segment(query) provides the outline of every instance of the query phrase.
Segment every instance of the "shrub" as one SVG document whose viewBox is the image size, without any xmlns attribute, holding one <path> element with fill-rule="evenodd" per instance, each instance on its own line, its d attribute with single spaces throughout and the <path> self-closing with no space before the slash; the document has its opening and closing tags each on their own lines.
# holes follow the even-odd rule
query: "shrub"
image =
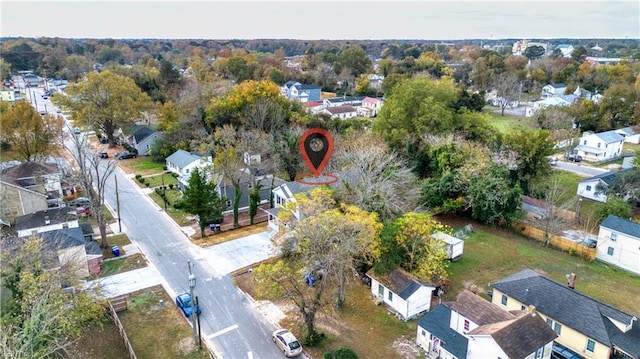
<svg viewBox="0 0 640 359">
<path fill-rule="evenodd" d="M 167 165 L 163 166 L 163 170 L 166 171 L 167 170 L 167 166 L 165 166 Z"/>
<path fill-rule="evenodd" d="M 332 357 L 334 359 L 358 359 L 358 357 L 356 353 L 350 348 L 346 347 L 342 347 L 333 352 Z"/>
<path fill-rule="evenodd" d="M 135 177 L 138 181 L 142 176 L 141 174 L 136 174 Z"/>
<path fill-rule="evenodd" d="M 160 188 L 155 188 L 155 193 L 159 195 L 161 197 L 163 197 L 164 193 Z"/>
<path fill-rule="evenodd" d="M 570 248 L 568 252 L 571 256 L 576 256 L 577 254 L 577 250 L 574 248 Z"/>
<path fill-rule="evenodd" d="M 150 183 L 148 182 L 146 182 L 144 183 L 146 187 L 149 187 L 150 185 Z"/>
<path fill-rule="evenodd" d="M 174 184 L 169 184 L 169 189 L 171 189 L 172 190 L 174 186 Z"/>
</svg>

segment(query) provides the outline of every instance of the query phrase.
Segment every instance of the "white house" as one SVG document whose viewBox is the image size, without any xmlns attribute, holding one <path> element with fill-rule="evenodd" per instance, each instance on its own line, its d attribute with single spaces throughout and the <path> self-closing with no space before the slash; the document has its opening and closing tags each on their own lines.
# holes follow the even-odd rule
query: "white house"
<svg viewBox="0 0 640 359">
<path fill-rule="evenodd" d="M 614 159 L 621 156 L 624 138 L 613 130 L 610 131 L 602 132 L 601 133 L 585 132 L 578 142 L 578 146 L 574 150 L 587 161 L 600 162 Z"/>
<path fill-rule="evenodd" d="M 343 119 L 342 120 L 351 118 L 359 116 L 356 107 L 349 105 L 345 105 L 343 106 L 329 107 L 321 111 L 328 114 L 333 118 Z"/>
<path fill-rule="evenodd" d="M 73 228 L 79 227 L 79 224 L 76 209 L 69 207 L 61 207 L 59 208 L 53 208 L 16 217 L 16 223 L 15 225 L 18 237 L 23 237 L 60 229 Z"/>
<path fill-rule="evenodd" d="M 418 322 L 416 342 L 426 353 L 426 358 L 461 358 L 474 359 L 497 358 L 524 359 L 549 359 L 552 353 L 553 341 L 557 335 L 536 312 L 535 308 L 531 307 L 518 311 L 509 312 L 471 292 L 466 290 L 459 294 L 455 302 L 441 303 Z"/>
<path fill-rule="evenodd" d="M 542 98 L 546 98 L 554 96 L 564 95 L 567 88 L 566 84 L 558 83 L 556 84 L 548 84 L 542 87 Z"/>
<path fill-rule="evenodd" d="M 371 117 L 375 117 L 378 113 L 382 107 L 383 103 L 381 99 L 369 97 L 367 97 L 362 100 L 362 105 L 358 109 L 358 113 L 362 116 Z"/>
<path fill-rule="evenodd" d="M 640 274 L 640 223 L 635 222 L 618 217 L 614 215 L 609 215 L 600 225 L 598 234 L 597 251 L 596 258 L 600 260 L 632 272 L 636 274 Z"/>
<path fill-rule="evenodd" d="M 624 139 L 624 142 L 629 143 L 636 144 L 640 144 L 640 129 L 636 126 L 632 126 L 634 127 L 627 127 L 620 129 L 614 130 L 617 134 L 621 135 Z"/>
<path fill-rule="evenodd" d="M 386 305 L 393 310 L 400 319 L 405 320 L 411 319 L 429 310 L 431 306 L 431 300 L 435 286 L 426 283 L 414 277 L 410 274 L 401 269 L 394 269 L 386 275 L 377 275 L 371 270 L 366 274 L 371 280 L 371 293 L 377 300 Z"/>
<path fill-rule="evenodd" d="M 573 95 L 554 95 L 550 96 L 538 101 L 533 102 L 532 107 L 526 107 L 525 112 L 525 117 L 530 117 L 534 115 L 538 111 L 546 108 L 555 106 L 558 107 L 563 107 L 571 105 L 575 100 L 576 96 L 572 94 Z"/>
<path fill-rule="evenodd" d="M 375 74 L 369 74 L 368 77 L 369 82 L 369 86 L 373 89 L 378 90 L 380 90 L 383 82 L 384 81 L 384 77 L 383 75 Z"/>
<path fill-rule="evenodd" d="M 574 50 L 574 48 L 572 45 L 568 44 L 560 44 L 555 48 L 558 50 L 560 50 L 562 56 L 565 57 L 570 57 Z"/>
<path fill-rule="evenodd" d="M 178 150 L 168 157 L 166 159 L 166 165 L 168 170 L 174 173 L 178 174 L 178 185 L 180 190 L 182 190 L 187 186 L 191 174 L 195 168 L 202 169 L 212 164 L 207 160 L 202 158 L 202 156 L 188 152 L 184 150 Z"/>
</svg>

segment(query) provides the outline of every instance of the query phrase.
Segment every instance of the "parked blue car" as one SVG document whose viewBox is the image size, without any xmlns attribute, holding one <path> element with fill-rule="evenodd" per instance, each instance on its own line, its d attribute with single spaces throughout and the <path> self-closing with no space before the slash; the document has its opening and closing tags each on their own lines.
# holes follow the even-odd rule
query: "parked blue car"
<svg viewBox="0 0 640 359">
<path fill-rule="evenodd" d="M 186 292 L 181 294 L 176 297 L 176 304 L 183 313 L 185 317 L 190 318 L 192 314 L 191 300 L 192 300 L 190 293 Z M 200 315 L 201 311 L 197 304 L 194 303 L 194 308 L 196 315 Z"/>
</svg>

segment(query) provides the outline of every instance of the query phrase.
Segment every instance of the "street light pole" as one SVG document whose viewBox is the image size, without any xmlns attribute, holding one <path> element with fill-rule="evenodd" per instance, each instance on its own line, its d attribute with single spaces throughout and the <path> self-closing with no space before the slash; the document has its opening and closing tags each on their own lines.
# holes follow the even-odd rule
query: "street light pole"
<svg viewBox="0 0 640 359">
<path fill-rule="evenodd" d="M 114 174 L 115 183 L 116 201 L 117 213 L 119 229 L 119 233 L 122 233 L 121 224 L 120 205 L 119 198 L 118 183 L 116 174 Z"/>
<path fill-rule="evenodd" d="M 196 279 L 192 272 L 192 265 L 190 260 L 188 260 L 189 277 L 189 284 L 191 303 L 190 301 L 191 307 L 191 314 L 190 318 L 192 323 L 193 329 L 193 333 L 194 345 L 198 345 L 198 339 L 196 323 L 196 319 L 197 313 L 195 313 L 195 300 L 193 292 L 196 285 Z"/>
</svg>

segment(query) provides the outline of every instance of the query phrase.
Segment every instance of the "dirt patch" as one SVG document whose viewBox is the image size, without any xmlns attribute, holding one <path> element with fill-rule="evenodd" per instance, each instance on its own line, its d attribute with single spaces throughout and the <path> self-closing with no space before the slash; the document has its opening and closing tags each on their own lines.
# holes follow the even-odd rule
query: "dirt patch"
<svg viewBox="0 0 640 359">
<path fill-rule="evenodd" d="M 402 358 L 406 359 L 410 359 L 419 358 L 422 351 L 417 345 L 414 338 L 409 338 L 401 337 L 394 341 L 392 345 L 394 349 Z"/>
</svg>

